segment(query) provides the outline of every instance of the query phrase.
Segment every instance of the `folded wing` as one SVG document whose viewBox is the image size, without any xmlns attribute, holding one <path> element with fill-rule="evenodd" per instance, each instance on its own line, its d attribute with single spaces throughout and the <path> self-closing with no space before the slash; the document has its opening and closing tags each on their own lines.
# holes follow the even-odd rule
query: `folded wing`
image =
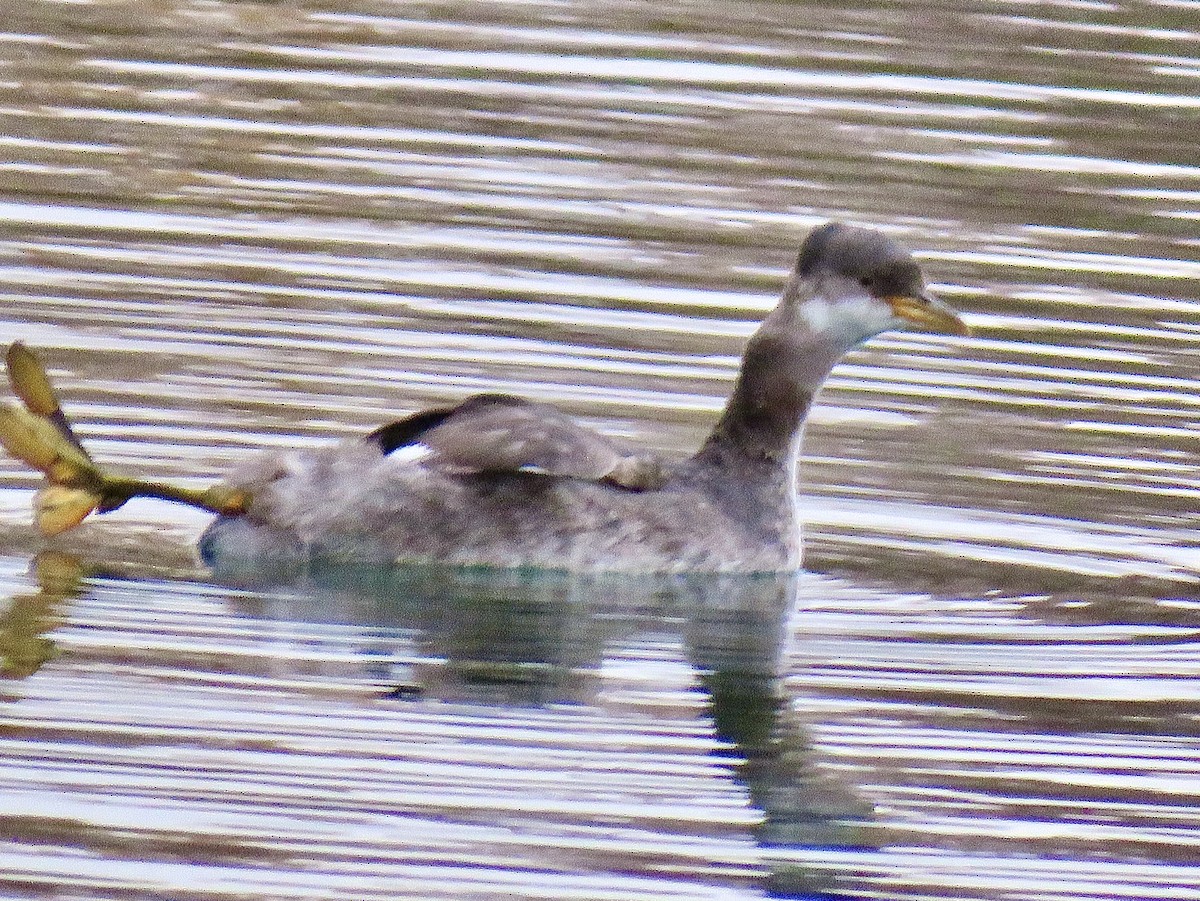
<svg viewBox="0 0 1200 901">
<path fill-rule="evenodd" d="M 480 472 L 536 472 L 552 476 L 609 482 L 633 490 L 649 490 L 661 487 L 665 480 L 664 465 L 657 456 L 633 449 L 609 437 L 582 426 L 553 407 L 505 394 L 480 394 L 456 406 L 424 411 L 376 430 L 367 437 L 387 454 L 405 446 L 422 445 L 430 450 L 436 461 L 457 468 Z"/>
</svg>

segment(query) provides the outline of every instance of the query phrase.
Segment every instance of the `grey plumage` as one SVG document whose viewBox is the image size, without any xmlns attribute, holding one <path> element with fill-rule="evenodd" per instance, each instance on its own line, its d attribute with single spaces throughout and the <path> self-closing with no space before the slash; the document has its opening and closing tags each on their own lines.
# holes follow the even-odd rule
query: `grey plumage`
<svg viewBox="0 0 1200 901">
<path fill-rule="evenodd" d="M 814 230 L 804 244 L 780 302 L 750 339 L 733 393 L 709 439 L 693 457 L 672 465 L 575 423 L 554 408 L 504 395 L 481 395 L 458 406 L 422 412 L 376 431 L 368 440 L 260 458 L 236 472 L 230 481 L 249 490 L 254 500 L 248 516 L 218 518 L 201 538 L 203 556 L 214 563 L 328 559 L 628 571 L 777 571 L 798 568 L 802 559 L 795 479 L 804 419 L 825 377 L 845 351 L 878 332 L 910 323 L 962 334 L 966 328 L 954 314 L 926 295 L 920 269 L 905 250 L 880 233 L 831 223 Z M 418 444 L 430 452 L 424 460 L 401 460 L 389 451 Z"/>
</svg>

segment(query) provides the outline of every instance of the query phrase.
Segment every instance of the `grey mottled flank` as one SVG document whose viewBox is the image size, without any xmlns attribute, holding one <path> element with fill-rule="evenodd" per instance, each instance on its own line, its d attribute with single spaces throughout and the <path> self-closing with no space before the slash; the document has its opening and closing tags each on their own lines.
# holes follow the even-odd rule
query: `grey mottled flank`
<svg viewBox="0 0 1200 901">
<path fill-rule="evenodd" d="M 780 302 L 749 341 L 734 391 L 711 436 L 695 456 L 676 464 L 661 464 L 662 487 L 638 491 L 606 481 L 621 458 L 657 471 L 659 466 L 541 406 L 512 400 L 467 402 L 457 424 L 452 414 L 428 430 L 432 455 L 416 461 L 386 454 L 375 443 L 351 440 L 330 448 L 267 455 L 236 471 L 229 481 L 249 489 L 255 501 L 248 516 L 216 519 L 202 538 L 202 554 L 216 565 L 313 559 L 379 562 L 433 561 L 453 564 L 650 572 L 792 570 L 801 564 L 801 546 L 794 477 L 805 415 L 825 376 L 848 349 L 876 333 L 905 325 L 885 298 L 923 295 L 922 275 L 908 253 L 880 233 L 832 224 L 817 229 L 808 237 Z"/>
</svg>

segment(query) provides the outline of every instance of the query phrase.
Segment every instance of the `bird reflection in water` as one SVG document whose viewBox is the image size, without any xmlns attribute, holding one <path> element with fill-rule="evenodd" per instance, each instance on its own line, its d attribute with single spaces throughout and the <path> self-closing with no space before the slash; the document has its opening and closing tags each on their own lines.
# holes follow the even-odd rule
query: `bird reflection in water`
<svg viewBox="0 0 1200 901">
<path fill-rule="evenodd" d="M 238 631 L 247 638 L 307 635 L 306 650 L 323 635 L 342 635 L 334 659 L 340 660 L 334 681 L 361 702 L 384 705 L 450 701 L 527 710 L 563 704 L 611 712 L 652 733 L 679 723 L 679 691 L 697 694 L 700 706 L 685 701 L 681 709 L 703 711 L 698 733 L 715 737 L 729 771 L 739 778 L 761 817 L 754 836 L 764 845 L 816 847 L 860 846 L 854 823 L 869 820 L 872 810 L 851 784 L 820 768 L 803 725 L 793 715 L 782 685 L 802 574 L 634 576 L 433 567 L 319 566 L 282 582 L 279 572 L 222 574 L 239 585 L 224 600 L 244 621 Z M 0 644 L 7 678 L 28 678 L 56 654 L 51 632 L 63 622 L 68 605 L 85 596 L 94 568 L 69 554 L 41 554 L 32 566 L 40 591 L 14 597 L 0 622 Z M 186 653 L 176 663 L 194 670 L 218 666 L 223 677 L 240 665 L 267 666 L 274 677 L 290 667 L 311 667 L 317 655 L 271 654 L 218 659 Z M 769 874 L 773 891 L 817 895 L 833 888 L 801 868 L 778 866 Z M 329 679 L 316 683 L 299 679 L 324 695 L 330 692 Z M 301 624 L 336 626 L 334 631 L 296 629 Z"/>
<path fill-rule="evenodd" d="M 437 567 L 364 567 L 323 565 L 306 572 L 291 596 L 245 594 L 238 602 L 240 611 L 256 618 L 362 625 L 367 662 L 363 672 L 380 683 L 380 695 L 400 700 L 439 699 L 524 707 L 566 703 L 611 708 L 622 704 L 619 672 L 626 661 L 645 667 L 648 656 L 683 671 L 690 690 L 702 692 L 705 712 L 730 764 L 763 817 L 755 835 L 762 844 L 841 847 L 862 845 L 855 824 L 871 818 L 871 805 L 856 794 L 854 785 L 819 767 L 802 723 L 791 713 L 782 682 L 802 574 L 638 576 Z M 822 892 L 831 886 L 811 884 L 809 874 L 790 868 L 772 874 L 776 891 Z M 653 718 L 653 689 L 634 692 L 638 710 Z M 389 654 L 380 637 L 405 636 L 410 649 Z"/>
</svg>

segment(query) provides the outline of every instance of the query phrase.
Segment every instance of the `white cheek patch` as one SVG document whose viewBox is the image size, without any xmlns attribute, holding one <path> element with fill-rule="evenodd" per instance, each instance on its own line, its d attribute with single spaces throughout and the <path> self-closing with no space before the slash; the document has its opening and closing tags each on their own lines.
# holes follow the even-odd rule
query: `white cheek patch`
<svg viewBox="0 0 1200 901">
<path fill-rule="evenodd" d="M 887 330 L 896 327 L 901 323 L 890 306 L 886 301 L 866 296 L 858 296 L 849 300 L 847 320 L 857 324 L 862 340 Z"/>
<path fill-rule="evenodd" d="M 811 333 L 827 336 L 837 344 L 850 346 L 889 329 L 895 328 L 900 323 L 887 303 L 862 293 L 855 293 L 833 299 L 818 295 L 805 302 L 799 309 L 799 315 Z"/>
<path fill-rule="evenodd" d="M 829 328 L 834 304 L 822 296 L 815 296 L 800 306 L 798 312 L 800 317 L 811 332 L 818 334 L 825 333 Z"/>
</svg>

